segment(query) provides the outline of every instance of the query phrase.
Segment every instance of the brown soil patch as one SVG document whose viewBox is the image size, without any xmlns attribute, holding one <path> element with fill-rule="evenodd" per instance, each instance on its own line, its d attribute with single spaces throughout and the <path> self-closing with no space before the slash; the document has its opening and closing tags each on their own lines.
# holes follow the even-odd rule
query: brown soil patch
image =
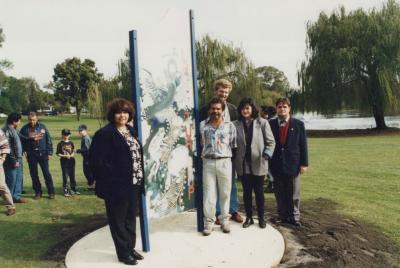
<svg viewBox="0 0 400 268">
<path fill-rule="evenodd" d="M 400 250 L 392 240 L 381 232 L 377 227 L 365 224 L 350 217 L 341 215 L 335 212 L 337 204 L 327 199 L 320 198 L 310 201 L 302 202 L 302 210 L 301 221 L 303 225 L 301 228 L 291 227 L 287 225 L 276 226 L 284 236 L 286 245 L 286 251 L 279 267 L 392 267 L 397 267 L 400 263 Z"/>
<path fill-rule="evenodd" d="M 307 130 L 307 136 L 310 137 L 316 138 L 337 137 L 348 137 L 367 136 L 388 135 L 400 135 L 400 129 L 398 128 L 389 128 L 381 130 L 373 128 L 374 129 L 357 129 L 335 130 Z"/>
</svg>

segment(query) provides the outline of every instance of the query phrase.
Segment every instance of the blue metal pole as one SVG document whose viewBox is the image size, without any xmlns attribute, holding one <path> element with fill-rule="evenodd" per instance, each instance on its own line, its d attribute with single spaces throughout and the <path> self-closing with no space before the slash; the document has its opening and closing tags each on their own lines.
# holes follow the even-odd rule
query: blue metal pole
<svg viewBox="0 0 400 268">
<path fill-rule="evenodd" d="M 141 93 L 139 81 L 138 53 L 137 44 L 137 31 L 134 30 L 129 32 L 130 58 L 131 79 L 132 91 L 132 100 L 135 105 L 136 110 L 134 122 L 135 122 L 134 127 L 135 125 L 136 132 L 141 143 L 143 144 L 142 136 L 141 119 L 141 106 L 140 97 Z M 142 247 L 144 252 L 150 251 L 149 233 L 147 211 L 146 204 L 145 189 L 143 184 L 140 196 L 140 223 L 141 231 Z"/>
<path fill-rule="evenodd" d="M 190 23 L 191 41 L 192 63 L 192 75 L 193 79 L 194 99 L 195 128 L 196 135 L 196 150 L 197 154 L 195 157 L 195 180 L 196 184 L 195 185 L 197 216 L 197 229 L 200 233 L 204 228 L 203 215 L 203 201 L 202 180 L 201 149 L 200 138 L 201 140 L 200 129 L 200 119 L 198 99 L 197 74 L 196 54 L 195 39 L 194 13 L 194 11 L 190 9 Z"/>
</svg>

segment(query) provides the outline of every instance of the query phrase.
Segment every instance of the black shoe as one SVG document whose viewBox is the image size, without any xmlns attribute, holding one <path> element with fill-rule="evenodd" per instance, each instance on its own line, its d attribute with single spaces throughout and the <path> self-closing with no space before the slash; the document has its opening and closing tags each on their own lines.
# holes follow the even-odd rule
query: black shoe
<svg viewBox="0 0 400 268">
<path fill-rule="evenodd" d="M 300 221 L 293 221 L 291 222 L 290 223 L 290 224 L 296 227 L 302 227 L 302 225 Z"/>
<path fill-rule="evenodd" d="M 145 258 L 134 249 L 132 251 L 132 256 L 137 260 L 142 260 Z"/>
<path fill-rule="evenodd" d="M 38 200 L 42 197 L 42 193 L 36 193 L 34 197 L 33 198 L 33 199 Z"/>
<path fill-rule="evenodd" d="M 259 227 L 263 229 L 266 228 L 266 224 L 265 220 L 259 220 Z"/>
<path fill-rule="evenodd" d="M 254 224 L 253 218 L 251 218 L 247 217 L 245 221 L 242 226 L 244 227 L 242 228 L 247 228 L 251 225 Z"/>
<path fill-rule="evenodd" d="M 136 259 L 131 255 L 128 256 L 123 258 L 122 257 L 118 257 L 118 260 L 123 263 L 127 265 L 137 265 L 138 263 Z"/>
<path fill-rule="evenodd" d="M 300 222 L 301 221 L 298 221 L 294 219 L 290 219 L 286 222 L 289 224 L 296 227 L 300 227 L 302 226 Z"/>
<path fill-rule="evenodd" d="M 269 220 L 270 222 L 274 224 L 278 224 L 285 223 L 285 220 L 279 217 L 271 217 Z"/>
</svg>

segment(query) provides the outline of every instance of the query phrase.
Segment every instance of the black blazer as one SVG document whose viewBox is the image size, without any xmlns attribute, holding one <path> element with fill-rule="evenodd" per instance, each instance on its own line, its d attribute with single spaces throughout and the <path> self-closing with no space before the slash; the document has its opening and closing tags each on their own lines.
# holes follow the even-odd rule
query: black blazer
<svg viewBox="0 0 400 268">
<path fill-rule="evenodd" d="M 96 187 L 95 192 L 98 197 L 105 199 L 125 199 L 132 193 L 133 187 L 133 168 L 132 157 L 130 149 L 122 135 L 119 132 L 114 124 L 109 124 L 98 130 L 95 134 L 92 141 L 89 153 L 89 164 L 96 182 Z M 127 126 L 132 135 L 136 136 L 132 127 L 128 125 Z M 143 154 L 142 147 L 140 144 L 142 159 L 143 164 Z M 141 187 L 143 191 L 143 181 Z"/>
<path fill-rule="evenodd" d="M 228 102 L 226 102 L 226 107 L 224 108 L 229 110 L 230 120 L 232 122 L 238 119 L 237 107 L 234 105 Z M 208 105 L 204 105 L 200 110 L 200 122 L 208 118 Z"/>
<path fill-rule="evenodd" d="M 307 140 L 305 128 L 303 122 L 297 119 L 290 117 L 290 122 L 286 144 L 281 146 L 279 139 L 279 124 L 277 118 L 269 120 L 276 144 L 274 153 L 270 161 L 270 169 L 273 177 L 295 177 L 299 174 L 300 166 L 308 166 L 308 159 Z"/>
</svg>

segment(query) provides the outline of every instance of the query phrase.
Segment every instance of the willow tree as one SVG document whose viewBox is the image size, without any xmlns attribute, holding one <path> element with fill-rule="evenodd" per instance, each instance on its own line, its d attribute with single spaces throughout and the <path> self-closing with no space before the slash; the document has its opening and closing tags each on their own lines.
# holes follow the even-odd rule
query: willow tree
<svg viewBox="0 0 400 268">
<path fill-rule="evenodd" d="M 400 72 L 400 7 L 395 1 L 389 0 L 380 10 L 374 9 L 367 12 L 361 9 L 347 13 L 343 6 L 329 15 L 321 13 L 316 23 L 307 23 L 307 44 L 306 59 L 301 65 L 299 72 L 299 81 L 304 108 L 309 111 L 315 111 L 325 114 L 332 114 L 344 108 L 351 108 L 371 112 L 374 117 L 378 129 L 386 128 L 384 116 L 386 112 L 397 112 L 399 108 L 400 92 L 399 86 Z"/>
<path fill-rule="evenodd" d="M 196 42 L 196 60 L 197 64 L 199 93 L 200 102 L 204 104 L 208 100 L 214 95 L 213 84 L 215 80 L 222 78 L 229 79 L 232 83 L 234 89 L 230 97 L 230 101 L 234 103 L 239 102 L 240 98 L 246 96 L 250 96 L 261 101 L 262 96 L 261 91 L 261 81 L 257 78 L 257 73 L 254 66 L 246 56 L 243 49 L 235 47 L 231 44 L 225 44 L 207 35 L 200 40 Z"/>
</svg>

